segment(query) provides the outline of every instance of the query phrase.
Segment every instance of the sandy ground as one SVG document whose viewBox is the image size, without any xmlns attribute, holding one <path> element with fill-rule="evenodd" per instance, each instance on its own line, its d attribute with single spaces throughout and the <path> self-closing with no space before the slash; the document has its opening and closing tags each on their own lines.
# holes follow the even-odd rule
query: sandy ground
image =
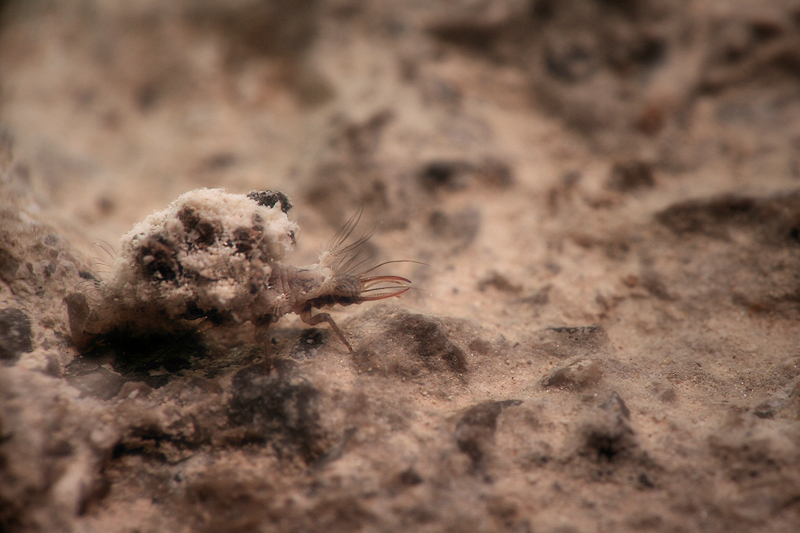
<svg viewBox="0 0 800 533">
<path fill-rule="evenodd" d="M 0 532 L 313 531 L 709 532 L 800 531 L 800 1 L 501 0 L 441 2 L 347 0 L 5 1 L 0 8 Z M 336 309 L 332 314 L 355 348 L 351 354 L 325 324 L 309 328 L 291 314 L 270 328 L 273 370 L 264 374 L 265 347 L 251 325 L 100 338 L 86 348 L 76 348 L 65 298 L 94 291 L 95 279 L 108 279 L 121 234 L 189 189 L 222 186 L 232 193 L 278 189 L 293 199 L 289 215 L 301 228 L 286 265 L 309 265 L 353 213 L 363 208 L 361 229 L 377 228 L 366 249 L 374 263 L 396 259 L 381 272 L 411 279 L 414 287 L 401 298 Z M 93 312 L 114 314 L 105 304 Z"/>
</svg>

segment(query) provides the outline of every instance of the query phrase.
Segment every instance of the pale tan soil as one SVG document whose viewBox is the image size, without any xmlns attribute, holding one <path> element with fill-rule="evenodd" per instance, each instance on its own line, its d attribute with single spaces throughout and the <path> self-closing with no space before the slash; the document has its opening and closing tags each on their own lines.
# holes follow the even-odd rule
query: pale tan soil
<svg viewBox="0 0 800 533">
<path fill-rule="evenodd" d="M 138 0 L 0 1 L 0 480 L 0 531 L 494 531 L 539 532 L 650 531 L 799 531 L 800 512 L 800 1 L 529 0 L 443 2 L 188 0 L 165 3 Z M 109 260 L 94 242 L 116 243 L 137 221 L 197 187 L 224 187 L 235 193 L 274 188 L 290 195 L 301 231 L 290 264 L 310 264 L 338 228 L 362 205 L 364 229 L 380 224 L 369 246 L 376 260 L 409 259 L 426 263 L 394 263 L 386 272 L 411 278 L 416 288 L 401 299 L 342 308 L 334 316 L 356 349 L 351 355 L 327 327 L 307 328 L 292 314 L 271 328 L 275 368 L 264 376 L 263 351 L 249 325 L 164 338 L 111 338 L 81 354 L 72 342 L 65 297 L 86 291 Z"/>
</svg>

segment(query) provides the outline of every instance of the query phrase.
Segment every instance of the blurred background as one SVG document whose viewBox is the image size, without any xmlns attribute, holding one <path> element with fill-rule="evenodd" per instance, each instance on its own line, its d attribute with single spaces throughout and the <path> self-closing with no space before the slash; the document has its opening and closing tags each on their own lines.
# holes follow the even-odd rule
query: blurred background
<svg viewBox="0 0 800 533">
<path fill-rule="evenodd" d="M 788 0 L 766 2 L 694 0 L 471 0 L 438 2 L 359 0 L 183 0 L 166 3 L 144 0 L 5 0 L 0 6 L 0 122 L 15 142 L 16 180 L 29 184 L 37 206 L 90 234 L 114 242 L 131 224 L 186 190 L 201 186 L 223 186 L 237 192 L 258 188 L 281 188 L 310 209 L 298 209 L 295 216 L 336 226 L 360 204 L 390 227 L 427 219 L 440 196 L 470 188 L 489 196 L 513 185 L 536 204 L 565 182 L 586 190 L 650 188 L 657 182 L 700 194 L 720 187 L 770 185 L 800 179 L 800 2 Z"/>
</svg>

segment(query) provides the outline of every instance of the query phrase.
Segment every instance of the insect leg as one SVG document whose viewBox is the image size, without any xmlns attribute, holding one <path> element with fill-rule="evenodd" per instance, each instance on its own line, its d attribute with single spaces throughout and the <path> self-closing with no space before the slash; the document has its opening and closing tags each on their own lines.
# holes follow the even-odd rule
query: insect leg
<svg viewBox="0 0 800 533">
<path fill-rule="evenodd" d="M 322 322 L 327 322 L 328 324 L 338 336 L 352 354 L 354 351 L 352 347 L 341 330 L 336 324 L 331 316 L 327 313 L 319 313 L 315 315 L 311 315 L 311 310 L 310 308 L 300 312 L 300 317 L 303 322 L 309 325 L 316 325 Z"/>
<path fill-rule="evenodd" d="M 271 362 L 272 352 L 271 339 L 268 330 L 270 322 L 265 323 L 267 324 L 255 324 L 255 338 L 256 342 L 264 346 L 265 362 L 265 374 L 269 375 L 271 371 Z"/>
<path fill-rule="evenodd" d="M 80 350 L 88 347 L 91 342 L 91 335 L 85 331 L 91 319 L 91 311 L 86 296 L 82 293 L 73 293 L 68 295 L 65 299 L 68 311 L 69 324 L 73 341 Z"/>
</svg>

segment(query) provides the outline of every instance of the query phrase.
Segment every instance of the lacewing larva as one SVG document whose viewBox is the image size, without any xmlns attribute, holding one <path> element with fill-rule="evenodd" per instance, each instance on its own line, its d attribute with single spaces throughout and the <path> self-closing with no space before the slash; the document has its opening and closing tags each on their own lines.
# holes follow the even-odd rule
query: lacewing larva
<svg viewBox="0 0 800 533">
<path fill-rule="evenodd" d="M 359 270 L 365 262 L 358 259 L 369 234 L 348 244 L 348 240 L 359 221 L 361 212 L 355 214 L 336 235 L 317 263 L 302 268 L 281 263 L 286 253 L 294 248 L 297 225 L 286 216 L 291 206 L 288 196 L 276 191 L 253 191 L 246 195 L 227 193 L 223 189 L 202 189 L 184 193 L 164 210 L 153 213 L 122 237 L 118 252 L 109 265 L 110 271 L 106 279 L 95 283 L 97 303 L 92 310 L 83 292 L 66 297 L 73 338 L 78 346 L 88 345 L 97 336 L 122 328 L 132 331 L 168 331 L 172 326 L 188 320 L 204 319 L 215 325 L 231 325 L 251 322 L 256 326 L 258 338 L 267 340 L 266 329 L 287 313 L 296 313 L 306 324 L 315 325 L 326 322 L 351 353 L 352 346 L 330 315 L 324 312 L 313 313 L 314 309 L 338 305 L 344 306 L 399 296 L 410 289 L 410 280 L 400 276 L 372 274 L 376 268 L 396 261 L 389 261 L 368 269 Z"/>
</svg>

